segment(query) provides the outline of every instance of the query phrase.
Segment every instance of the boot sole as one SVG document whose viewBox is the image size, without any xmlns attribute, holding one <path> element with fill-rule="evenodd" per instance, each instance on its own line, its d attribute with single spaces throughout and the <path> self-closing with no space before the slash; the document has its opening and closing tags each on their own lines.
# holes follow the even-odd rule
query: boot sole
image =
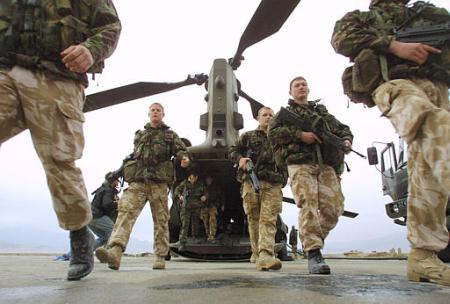
<svg viewBox="0 0 450 304">
<path fill-rule="evenodd" d="M 257 265 L 256 264 L 256 269 L 259 271 L 265 271 L 274 270 L 278 270 L 282 268 L 282 264 L 281 263 L 277 264 L 279 263 L 268 266 L 264 265 L 265 266 Z"/>
<path fill-rule="evenodd" d="M 314 272 L 310 270 L 309 273 L 312 274 L 323 275 L 327 275 L 331 274 L 331 269 L 328 267 L 322 267 L 324 268 L 317 270 L 319 271 L 314 271 Z"/>
<path fill-rule="evenodd" d="M 445 281 L 433 278 L 428 278 L 413 271 L 408 271 L 407 274 L 407 279 L 412 282 L 416 282 L 420 283 L 427 282 L 431 283 L 435 283 L 446 286 L 450 286 L 450 282 Z"/>
<path fill-rule="evenodd" d="M 96 257 L 98 258 L 101 263 L 107 263 L 109 259 L 107 251 L 97 250 L 95 252 Z"/>
<path fill-rule="evenodd" d="M 76 276 L 68 276 L 67 279 L 69 281 L 77 281 L 84 277 L 85 277 L 91 273 L 94 267 L 94 263 L 92 263 L 91 267 L 84 272 Z"/>
</svg>

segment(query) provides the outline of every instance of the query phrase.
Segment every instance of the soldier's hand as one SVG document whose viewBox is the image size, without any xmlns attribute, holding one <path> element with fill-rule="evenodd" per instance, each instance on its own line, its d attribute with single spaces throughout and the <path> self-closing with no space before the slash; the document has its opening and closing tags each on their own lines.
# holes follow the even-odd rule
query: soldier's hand
<svg viewBox="0 0 450 304">
<path fill-rule="evenodd" d="M 427 60 L 430 53 L 436 54 L 440 54 L 441 50 L 425 44 L 419 43 L 408 43 L 392 40 L 389 46 L 389 51 L 396 56 L 403 59 L 412 61 L 420 65 L 424 64 Z"/>
<path fill-rule="evenodd" d="M 72 45 L 67 48 L 60 53 L 62 58 L 62 62 L 65 64 L 66 68 L 73 72 L 78 73 L 84 73 L 94 64 L 94 60 L 91 53 L 85 46 L 81 45 Z"/>
<path fill-rule="evenodd" d="M 316 143 L 314 142 L 322 143 L 322 142 L 318 136 L 315 133 L 311 132 L 301 132 L 300 139 L 303 142 L 309 144 Z"/>
<path fill-rule="evenodd" d="M 248 160 L 249 162 L 250 158 L 246 157 L 242 157 L 241 159 L 240 157 L 239 164 L 239 168 L 245 171 L 246 171 L 246 164 Z"/>
<path fill-rule="evenodd" d="M 206 196 L 201 196 L 200 199 L 202 202 L 206 202 L 207 199 Z"/>
<path fill-rule="evenodd" d="M 184 199 L 185 198 L 181 195 L 180 194 L 179 199 L 180 203 L 183 203 Z"/>
<path fill-rule="evenodd" d="M 183 156 L 181 159 L 180 164 L 182 168 L 187 168 L 190 164 L 190 158 L 186 156 Z"/>
<path fill-rule="evenodd" d="M 350 153 L 352 148 L 352 144 L 350 140 L 345 140 L 344 143 L 344 150 L 345 154 L 349 154 Z"/>
</svg>

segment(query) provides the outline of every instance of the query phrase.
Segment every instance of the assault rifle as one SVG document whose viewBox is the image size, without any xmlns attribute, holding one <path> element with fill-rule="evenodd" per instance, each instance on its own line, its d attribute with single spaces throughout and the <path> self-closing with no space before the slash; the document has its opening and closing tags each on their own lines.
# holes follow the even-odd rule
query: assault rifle
<svg viewBox="0 0 450 304">
<path fill-rule="evenodd" d="M 124 180 L 124 167 L 126 162 L 134 158 L 134 154 L 132 152 L 131 154 L 125 157 L 125 159 L 123 159 L 121 167 L 114 171 L 110 173 L 112 178 L 121 180 L 121 185 L 123 188 Z"/>
<path fill-rule="evenodd" d="M 182 203 L 183 207 L 186 207 L 187 199 L 187 198 L 189 195 L 189 191 L 187 187 L 185 186 L 183 190 L 182 196 L 183 198 Z"/>
<path fill-rule="evenodd" d="M 366 158 L 366 156 L 352 149 L 345 145 L 344 140 L 335 135 L 326 129 L 324 121 L 321 117 L 317 119 L 315 123 L 311 125 L 311 124 L 304 121 L 299 115 L 292 112 L 281 106 L 278 116 L 283 124 L 288 124 L 293 125 L 299 128 L 304 131 L 308 132 L 312 132 L 319 136 L 323 141 L 345 152 L 350 150 L 352 152 L 363 158 Z"/>
<path fill-rule="evenodd" d="M 258 178 L 255 172 L 255 167 L 253 162 L 251 158 L 254 154 L 255 153 L 251 150 L 250 149 L 247 153 L 247 157 L 248 157 L 251 159 L 246 162 L 246 170 L 250 178 L 251 183 L 255 193 L 259 193 L 261 189 L 261 186 Z"/>
<path fill-rule="evenodd" d="M 435 47 L 441 47 L 450 42 L 450 22 L 441 24 L 416 27 L 404 28 L 395 32 L 395 40 L 403 42 L 413 42 L 426 44 Z"/>
<path fill-rule="evenodd" d="M 342 216 L 344 216 L 350 218 L 354 218 L 358 216 L 360 214 L 353 212 L 344 210 Z M 281 199 L 285 202 L 292 204 L 296 204 L 294 199 L 292 198 L 284 197 Z"/>
</svg>

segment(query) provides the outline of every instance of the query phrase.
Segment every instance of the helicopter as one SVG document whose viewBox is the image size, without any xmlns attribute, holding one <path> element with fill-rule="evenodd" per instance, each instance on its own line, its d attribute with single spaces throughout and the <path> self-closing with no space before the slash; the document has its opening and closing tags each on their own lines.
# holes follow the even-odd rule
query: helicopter
<svg viewBox="0 0 450 304">
<path fill-rule="evenodd" d="M 203 144 L 187 147 L 195 162 L 199 172 L 214 172 L 215 181 L 224 192 L 225 196 L 225 212 L 220 217 L 225 224 L 219 225 L 218 236 L 218 242 L 214 244 L 203 242 L 188 242 L 184 251 L 179 253 L 177 243 L 180 227 L 179 206 L 173 202 L 170 211 L 170 219 L 169 223 L 171 250 L 184 256 L 197 259 L 218 260 L 248 259 L 252 253 L 248 237 L 247 227 L 240 194 L 240 185 L 235 178 L 236 170 L 228 157 L 228 150 L 230 146 L 235 144 L 239 136 L 239 132 L 244 126 L 243 116 L 238 111 L 238 100 L 242 97 L 249 102 L 253 117 L 256 119 L 258 111 L 263 105 L 244 92 L 235 73 L 242 63 L 244 51 L 251 46 L 279 31 L 284 23 L 296 8 L 300 0 L 277 1 L 273 0 L 262 0 L 243 33 L 234 56 L 230 59 L 219 58 L 214 60 L 209 75 L 201 74 L 189 75 L 186 79 L 179 82 L 139 82 L 92 94 L 87 96 L 83 112 L 88 112 L 140 98 L 154 95 L 166 92 L 190 85 L 204 85 L 206 90 L 207 112 L 200 116 L 199 128 L 206 132 Z M 282 242 L 276 241 L 275 251 L 281 250 Z M 281 222 L 279 229 L 284 226 Z"/>
</svg>

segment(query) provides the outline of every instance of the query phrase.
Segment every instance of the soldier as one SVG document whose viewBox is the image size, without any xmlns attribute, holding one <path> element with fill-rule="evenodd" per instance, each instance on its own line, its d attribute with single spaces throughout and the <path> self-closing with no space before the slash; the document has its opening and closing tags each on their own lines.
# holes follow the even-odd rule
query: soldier
<svg viewBox="0 0 450 304">
<path fill-rule="evenodd" d="M 106 245 L 112 232 L 113 227 L 117 217 L 117 207 L 119 190 L 117 188 L 120 184 L 119 180 L 110 172 L 105 175 L 105 180 L 102 185 L 92 193 L 94 196 L 91 206 L 93 219 L 88 226 L 98 237 L 95 241 L 94 248 L 95 251 L 98 247 Z"/>
<path fill-rule="evenodd" d="M 191 171 L 187 179 L 182 182 L 175 190 L 175 197 L 177 197 L 182 205 L 181 218 L 182 225 L 179 239 L 180 243 L 179 251 L 185 250 L 187 240 L 189 225 L 192 225 L 192 237 L 197 239 L 199 231 L 200 210 L 207 200 L 205 187 L 203 183 L 198 180 L 198 173 L 195 171 Z"/>
<path fill-rule="evenodd" d="M 295 227 L 295 225 L 292 225 L 291 230 L 289 236 L 289 244 L 291 245 L 292 253 L 293 258 L 296 259 L 298 258 L 297 243 L 298 245 L 298 231 Z"/>
<path fill-rule="evenodd" d="M 72 253 L 67 280 L 78 280 L 91 272 L 93 267 L 93 237 L 86 227 L 92 218 L 88 196 L 81 171 L 74 162 L 81 157 L 84 145 L 83 126 L 84 118 L 82 110 L 84 102 L 84 88 L 88 86 L 87 72 L 100 73 L 105 59 L 111 55 L 116 47 L 121 29 L 121 25 L 112 1 L 46 1 L 2 0 L 0 7 L 1 28 L 0 33 L 0 94 L 2 98 L 0 102 L 0 145 L 24 130 L 29 129 L 35 149 L 43 165 L 47 177 L 47 181 L 60 227 L 70 231 L 71 249 Z"/>
<path fill-rule="evenodd" d="M 303 130 L 292 125 L 283 124 L 277 112 L 269 127 L 269 139 L 273 146 L 277 161 L 287 163 L 289 176 L 291 180 L 291 188 L 297 205 L 300 209 L 299 216 L 299 226 L 304 239 L 304 248 L 308 255 L 308 266 L 310 274 L 330 274 L 330 269 L 322 257 L 321 252 L 325 239 L 329 233 L 336 225 L 339 217 L 343 212 L 344 197 L 342 193 L 339 179 L 336 171 L 341 169 L 343 160 L 343 152 L 336 149 L 321 140 L 315 133 Z M 288 110 L 300 116 L 303 120 L 312 124 L 322 120 L 331 133 L 345 140 L 346 145 L 350 150 L 353 137 L 348 126 L 344 125 L 328 112 L 325 106 L 320 104 L 316 101 L 308 101 L 309 88 L 305 77 L 296 77 L 291 81 L 289 93 L 293 99 L 289 100 Z"/>
<path fill-rule="evenodd" d="M 214 181 L 213 177 L 211 175 L 207 175 L 205 179 L 205 184 L 206 188 L 207 198 L 206 202 L 202 205 L 201 212 L 200 216 L 204 224 L 205 230 L 207 237 L 207 242 L 215 242 L 215 238 L 217 230 L 217 221 L 218 209 L 223 211 L 224 207 L 224 199 L 223 195 L 222 190 L 218 188 Z"/>
<path fill-rule="evenodd" d="M 286 184 L 287 178 L 287 173 L 284 167 L 277 166 L 274 159 L 272 150 L 267 137 L 267 130 L 270 119 L 273 117 L 273 110 L 267 107 L 263 107 L 258 112 L 257 118 L 259 125 L 256 130 L 249 131 L 241 135 L 236 145 L 230 148 L 230 157 L 238 166 L 238 180 L 242 182 L 241 192 L 243 200 L 245 214 L 247 215 L 249 233 L 252 251 L 251 262 L 256 264 L 257 270 L 279 270 L 282 266 L 281 261 L 274 257 L 274 250 L 277 216 L 282 210 L 282 187 Z M 253 161 L 255 174 L 260 181 L 261 188 L 257 194 L 249 178 L 249 172 L 247 170 L 247 162 Z"/>
<path fill-rule="evenodd" d="M 369 106 L 377 105 L 383 115 L 389 119 L 397 132 L 408 144 L 408 202 L 407 219 L 408 239 L 412 248 L 408 257 L 407 276 L 410 281 L 433 281 L 445 285 L 450 285 L 450 269 L 437 258 L 436 253 L 447 246 L 449 236 L 445 223 L 445 211 L 450 189 L 450 147 L 450 120 L 448 92 L 450 81 L 450 53 L 448 45 L 441 50 L 422 43 L 397 41 L 394 37 L 394 31 L 402 27 L 415 27 L 449 23 L 450 15 L 447 10 L 422 1 L 406 6 L 409 0 L 371 0 L 369 10 L 365 12 L 355 11 L 349 13 L 336 23 L 331 43 L 336 51 L 356 62 L 353 69 L 358 69 L 358 73 L 354 73 L 346 90 L 353 99 L 364 102 Z M 359 96 L 350 91 L 354 88 L 358 88 L 358 92 L 363 92 L 366 96 Z"/>
<path fill-rule="evenodd" d="M 169 252 L 168 231 L 169 212 L 168 207 L 168 191 L 173 181 L 174 170 L 172 157 L 181 158 L 188 155 L 185 146 L 176 133 L 163 123 L 164 111 L 163 105 L 154 102 L 149 108 L 149 114 L 150 122 L 145 125 L 144 130 L 139 130 L 135 133 L 133 154 L 136 161 L 134 177 L 128 180 L 129 186 L 122 196 L 119 202 L 118 217 L 108 244 L 109 249 L 97 248 L 96 255 L 101 262 L 108 262 L 110 269 L 119 270 L 121 258 L 129 239 L 131 231 L 136 220 L 148 200 L 151 208 L 154 227 L 154 236 L 155 258 L 153 269 L 165 269 L 165 257 Z M 188 166 L 189 160 L 182 162 L 182 166 Z"/>
</svg>

